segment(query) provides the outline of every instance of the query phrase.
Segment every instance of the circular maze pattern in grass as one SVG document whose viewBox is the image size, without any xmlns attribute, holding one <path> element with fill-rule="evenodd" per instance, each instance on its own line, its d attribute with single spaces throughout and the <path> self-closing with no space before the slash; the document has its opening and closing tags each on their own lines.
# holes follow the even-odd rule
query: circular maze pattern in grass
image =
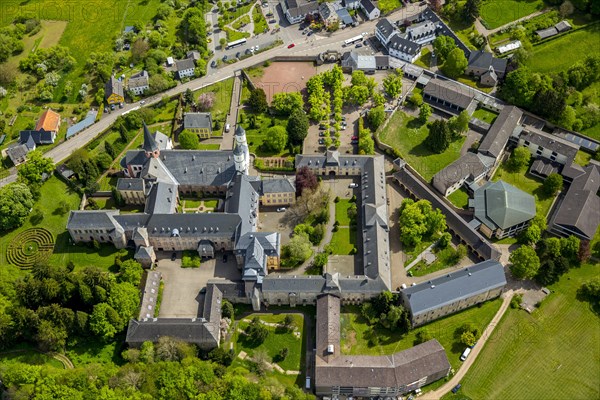
<svg viewBox="0 0 600 400">
<path fill-rule="evenodd" d="M 51 256 L 54 246 L 54 239 L 51 232 L 42 228 L 32 228 L 22 232 L 15 237 L 10 243 L 7 250 L 7 261 L 11 264 L 24 268 L 30 268 L 37 263 L 45 261 Z"/>
</svg>

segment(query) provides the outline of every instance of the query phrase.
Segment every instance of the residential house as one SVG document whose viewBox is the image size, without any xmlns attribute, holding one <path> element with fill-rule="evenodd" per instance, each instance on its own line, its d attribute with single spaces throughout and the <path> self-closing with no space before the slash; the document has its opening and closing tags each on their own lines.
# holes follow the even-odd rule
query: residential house
<svg viewBox="0 0 600 400">
<path fill-rule="evenodd" d="M 343 355 L 341 349 L 340 298 L 330 294 L 325 294 L 317 299 L 315 375 L 315 395 L 330 398 L 376 398 L 396 397 L 408 393 L 445 377 L 449 374 L 451 367 L 444 350 L 437 340 L 431 340 L 406 350 L 389 355 L 374 356 L 360 355 Z"/>
<path fill-rule="evenodd" d="M 319 4 L 317 1 L 299 0 L 279 0 L 282 10 L 290 24 L 294 24 L 302 22 L 308 15 L 317 15 L 319 12 Z"/>
<path fill-rule="evenodd" d="M 467 153 L 434 175 L 432 182 L 433 186 L 444 196 L 448 196 L 455 191 L 459 189 L 465 184 L 470 185 L 478 182 L 484 178 L 488 177 L 489 173 L 495 162 L 494 158 L 478 153 L 467 152 Z"/>
<path fill-rule="evenodd" d="M 192 132 L 197 134 L 200 139 L 206 139 L 211 137 L 212 131 L 212 118 L 211 113 L 185 113 L 183 121 L 183 129 L 188 130 Z"/>
<path fill-rule="evenodd" d="M 600 189 L 600 166 L 593 162 L 583 168 L 584 173 L 573 179 L 564 196 L 559 199 L 549 223 L 549 231 L 554 234 L 566 237 L 571 235 L 575 235 L 582 240 L 591 241 L 594 237 L 600 224 L 600 198 L 597 193 Z"/>
<path fill-rule="evenodd" d="M 193 59 L 176 60 L 175 64 L 177 76 L 180 80 L 186 77 L 193 77 L 195 73 L 195 63 Z"/>
<path fill-rule="evenodd" d="M 482 262 L 406 288 L 400 291 L 403 304 L 410 311 L 412 326 L 416 327 L 497 297 L 502 293 L 507 283 L 503 267 L 500 262 L 493 260 L 487 260 Z"/>
<path fill-rule="evenodd" d="M 535 198 L 531 195 L 501 180 L 494 182 L 489 182 L 477 189 L 474 193 L 474 199 L 470 204 L 474 209 L 474 214 L 475 218 L 480 224 L 479 229 L 486 237 L 490 238 L 494 237 L 498 239 L 516 235 L 529 226 L 529 221 L 535 217 L 536 211 Z"/>
<path fill-rule="evenodd" d="M 380 17 L 380 11 L 371 0 L 360 0 L 360 4 L 359 7 L 364 13 L 368 19 L 369 20 L 374 20 Z"/>
<path fill-rule="evenodd" d="M 149 84 L 149 75 L 147 71 L 142 71 L 135 74 L 130 77 L 128 83 L 128 90 L 129 90 L 136 95 L 142 95 L 146 91 L 150 89 Z"/>
<path fill-rule="evenodd" d="M 125 102 L 123 86 L 123 82 L 113 76 L 112 75 L 105 85 L 105 98 L 108 104 L 111 105 L 123 103 Z"/>
</svg>

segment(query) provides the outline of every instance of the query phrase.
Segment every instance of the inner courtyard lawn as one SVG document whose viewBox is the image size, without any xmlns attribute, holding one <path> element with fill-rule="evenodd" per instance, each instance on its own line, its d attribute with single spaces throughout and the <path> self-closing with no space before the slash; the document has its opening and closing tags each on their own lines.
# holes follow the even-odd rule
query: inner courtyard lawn
<svg viewBox="0 0 600 400">
<path fill-rule="evenodd" d="M 543 8 L 544 4 L 542 0 L 487 0 L 481 5 L 480 10 L 481 19 L 483 19 L 488 29 L 493 29 L 506 24 L 533 13 Z"/>
<path fill-rule="evenodd" d="M 433 338 L 437 339 L 444 348 L 451 366 L 456 370 L 462 363 L 459 358 L 465 347 L 455 335 L 455 331 L 465 323 L 470 323 L 479 328 L 480 333 L 486 327 L 500 307 L 501 299 L 496 299 L 432 322 L 421 327 L 416 328 L 405 334 L 385 329 L 378 326 L 369 326 L 366 320 L 361 316 L 359 307 L 353 306 L 343 306 L 341 317 L 341 349 L 343 354 L 361 355 L 389 355 L 415 346 L 416 335 L 419 330 L 425 328 Z M 373 345 L 369 340 L 376 335 L 379 339 L 379 344 Z"/>
<path fill-rule="evenodd" d="M 416 118 L 412 117 L 401 111 L 397 111 L 380 135 L 380 140 L 393 147 L 401 153 L 402 158 L 410 164 L 425 180 L 430 181 L 435 174 L 460 157 L 460 150 L 464 142 L 465 138 L 463 137 L 451 143 L 448 149 L 444 152 L 440 154 L 434 153 L 426 146 L 425 142 L 429 134 L 429 130 L 427 126 L 420 123 Z"/>
<path fill-rule="evenodd" d="M 598 265 L 587 264 L 579 268 L 575 268 L 561 277 L 559 282 L 549 287 L 552 292 L 542 303 L 540 308 L 529 314 L 522 310 L 508 309 L 477 359 L 461 382 L 462 388 L 457 395 L 448 394 L 443 399 L 596 399 L 600 397 L 600 318 L 591 310 L 589 303 L 577 300 L 577 291 L 583 283 L 599 275 Z"/>
</svg>

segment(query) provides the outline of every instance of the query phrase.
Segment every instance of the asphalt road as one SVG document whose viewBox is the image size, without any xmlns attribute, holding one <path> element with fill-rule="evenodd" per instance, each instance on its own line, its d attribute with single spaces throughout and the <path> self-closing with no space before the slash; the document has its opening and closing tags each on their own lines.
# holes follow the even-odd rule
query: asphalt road
<svg viewBox="0 0 600 400">
<path fill-rule="evenodd" d="M 183 83 L 167 91 L 146 99 L 144 106 L 148 106 L 158 103 L 165 96 L 172 97 L 184 92 L 188 89 L 197 90 L 201 88 L 234 76 L 235 71 L 255 65 L 277 56 L 286 55 L 315 55 L 328 50 L 342 50 L 342 44 L 344 40 L 355 36 L 362 32 L 374 32 L 377 20 L 363 23 L 357 27 L 340 30 L 326 37 L 315 35 L 295 44 L 294 49 L 288 49 L 286 43 L 282 46 L 265 51 L 233 64 L 226 65 L 216 70 L 209 67 L 206 76 Z M 98 135 L 112 125 L 118 117 L 141 107 L 140 102 L 125 104 L 124 108 L 115 110 L 111 114 L 103 116 L 101 120 L 96 123 L 69 140 L 62 143 L 45 153 L 46 157 L 52 158 L 55 163 L 59 163 L 66 159 L 76 150 L 85 146 Z M 401 20 L 421 12 L 424 7 L 410 4 L 387 17 L 393 21 Z M 0 181 L 0 187 L 16 180 L 16 169 L 12 169 L 10 175 Z M 298 30 L 298 24 L 286 28 L 282 28 L 282 32 L 289 29 Z M 264 38 L 272 35 L 265 33 Z"/>
</svg>

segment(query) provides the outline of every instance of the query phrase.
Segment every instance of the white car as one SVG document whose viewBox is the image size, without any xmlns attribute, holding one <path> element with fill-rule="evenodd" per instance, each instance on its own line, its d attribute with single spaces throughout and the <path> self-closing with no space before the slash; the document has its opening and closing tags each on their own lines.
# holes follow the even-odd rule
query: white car
<svg viewBox="0 0 600 400">
<path fill-rule="evenodd" d="M 352 188 L 357 188 L 358 186 L 358 184 L 356 183 L 352 183 L 347 187 Z"/>
<path fill-rule="evenodd" d="M 285 212 L 286 210 L 286 208 L 284 207 L 280 208 L 279 209 L 278 207 L 277 212 Z"/>
</svg>

